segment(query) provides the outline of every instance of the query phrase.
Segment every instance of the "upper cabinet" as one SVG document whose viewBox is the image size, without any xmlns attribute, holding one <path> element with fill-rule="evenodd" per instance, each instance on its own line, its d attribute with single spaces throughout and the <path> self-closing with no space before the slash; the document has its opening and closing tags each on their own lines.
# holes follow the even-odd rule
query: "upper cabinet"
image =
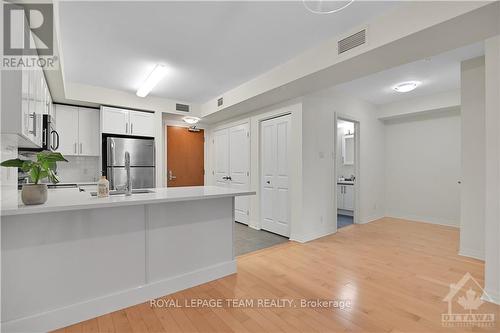
<svg viewBox="0 0 500 333">
<path fill-rule="evenodd" d="M 50 94 L 45 79 L 44 74 L 41 68 L 25 68 L 18 70 L 2 71 L 2 93 L 1 105 L 2 113 L 1 130 L 2 134 L 10 134 L 18 136 L 19 147 L 24 148 L 40 148 L 42 145 L 42 120 L 44 114 L 49 112 L 51 104 Z"/>
<path fill-rule="evenodd" d="M 1 81 L 1 133 L 6 134 L 15 135 L 20 148 L 40 148 L 42 145 L 42 128 L 43 114 L 50 113 L 52 106 L 52 101 L 42 68 L 36 67 L 24 67 L 17 70 L 10 70 L 2 71 Z M 29 29 L 24 29 L 31 41 L 33 41 L 33 37 Z"/>
<path fill-rule="evenodd" d="M 59 134 L 60 144 L 57 151 L 64 155 L 83 156 L 99 156 L 99 137 L 100 133 L 99 126 L 99 110 L 95 109 L 57 104 L 55 107 L 56 123 L 56 128 Z"/>
<path fill-rule="evenodd" d="M 102 133 L 127 135 L 153 137 L 155 136 L 154 123 L 154 113 L 137 111 L 110 107 L 101 107 L 102 127 Z"/>
</svg>

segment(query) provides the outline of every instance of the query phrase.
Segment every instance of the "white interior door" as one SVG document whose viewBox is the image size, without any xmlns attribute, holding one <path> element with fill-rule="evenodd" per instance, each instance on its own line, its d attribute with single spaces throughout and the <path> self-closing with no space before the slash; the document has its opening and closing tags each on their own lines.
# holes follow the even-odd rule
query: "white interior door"
<svg viewBox="0 0 500 333">
<path fill-rule="evenodd" d="M 264 121 L 261 124 L 261 216 L 262 229 L 270 231 L 284 236 L 289 237 L 290 233 L 290 217 L 289 182 L 289 160 L 290 138 L 290 127 L 291 117 L 288 115 Z"/>
<path fill-rule="evenodd" d="M 229 183 L 232 188 L 240 190 L 249 190 L 249 171 L 250 167 L 249 160 L 249 123 L 244 124 L 235 126 L 229 129 L 229 171 Z M 250 200 L 248 196 L 235 198 L 235 221 L 249 225 L 249 210 Z"/>
<path fill-rule="evenodd" d="M 215 185 L 224 187 L 228 186 L 229 166 L 229 129 L 222 129 L 214 132 L 214 137 L 213 141 L 214 147 L 214 173 Z"/>
</svg>

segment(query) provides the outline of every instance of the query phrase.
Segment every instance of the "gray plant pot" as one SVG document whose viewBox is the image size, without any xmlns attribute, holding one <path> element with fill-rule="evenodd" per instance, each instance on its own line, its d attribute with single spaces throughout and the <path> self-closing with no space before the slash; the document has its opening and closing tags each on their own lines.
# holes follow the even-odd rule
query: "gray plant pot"
<svg viewBox="0 0 500 333">
<path fill-rule="evenodd" d="M 26 205 L 33 205 L 42 204 L 47 201 L 47 184 L 23 184 L 21 194 L 22 202 Z"/>
</svg>

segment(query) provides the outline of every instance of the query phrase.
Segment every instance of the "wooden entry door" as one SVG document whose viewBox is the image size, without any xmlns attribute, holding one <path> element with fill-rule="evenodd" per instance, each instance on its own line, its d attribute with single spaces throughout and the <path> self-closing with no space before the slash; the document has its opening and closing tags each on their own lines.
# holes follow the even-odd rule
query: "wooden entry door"
<svg viewBox="0 0 500 333">
<path fill-rule="evenodd" d="M 167 158 L 166 162 L 167 168 L 167 187 L 195 186 L 204 186 L 204 131 L 200 130 L 196 132 L 189 131 L 189 129 L 184 127 L 170 126 L 166 126 L 166 136 Z"/>
</svg>

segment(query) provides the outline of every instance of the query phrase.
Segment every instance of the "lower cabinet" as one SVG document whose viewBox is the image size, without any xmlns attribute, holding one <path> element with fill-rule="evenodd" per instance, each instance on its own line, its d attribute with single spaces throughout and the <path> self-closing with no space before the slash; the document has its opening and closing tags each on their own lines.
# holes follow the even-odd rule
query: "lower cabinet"
<svg viewBox="0 0 500 333">
<path fill-rule="evenodd" d="M 351 185 L 337 184 L 337 209 L 348 210 L 354 210 L 354 185 Z"/>
</svg>

